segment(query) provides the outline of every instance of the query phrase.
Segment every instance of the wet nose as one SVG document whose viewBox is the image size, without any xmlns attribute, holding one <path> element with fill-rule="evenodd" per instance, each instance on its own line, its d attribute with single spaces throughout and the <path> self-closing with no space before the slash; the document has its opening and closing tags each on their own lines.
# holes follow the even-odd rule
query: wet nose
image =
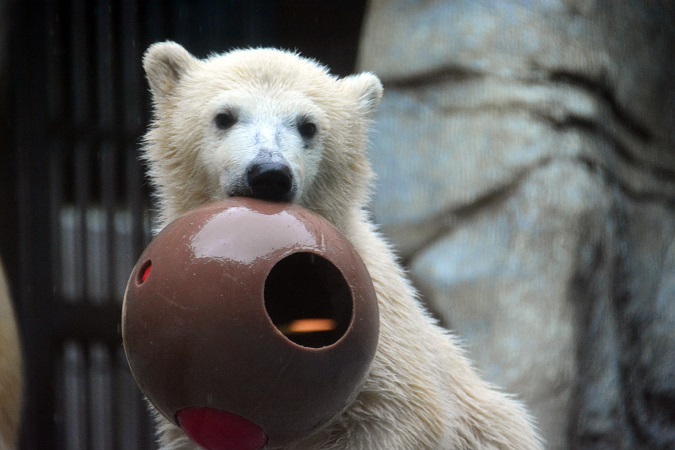
<svg viewBox="0 0 675 450">
<path fill-rule="evenodd" d="M 253 197 L 264 200 L 285 202 L 289 202 L 293 200 L 294 193 L 293 178 L 290 168 L 287 164 L 279 162 L 258 162 L 253 164 L 248 168 L 247 175 L 247 181 Z"/>
</svg>

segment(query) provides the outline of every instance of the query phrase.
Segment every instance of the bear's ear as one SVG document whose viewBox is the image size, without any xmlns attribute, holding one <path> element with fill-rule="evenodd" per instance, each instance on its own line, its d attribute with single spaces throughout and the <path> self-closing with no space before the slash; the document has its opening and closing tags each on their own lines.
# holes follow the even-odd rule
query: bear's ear
<svg viewBox="0 0 675 450">
<path fill-rule="evenodd" d="M 378 77 L 368 71 L 360 74 L 348 76 L 341 80 L 342 85 L 345 90 L 356 99 L 360 107 L 361 112 L 367 118 L 371 118 L 382 97 L 383 91 L 382 85 Z"/>
<path fill-rule="evenodd" d="M 157 99 L 162 99 L 172 92 L 180 79 L 192 65 L 194 65 L 197 61 L 185 48 L 175 42 L 168 41 L 152 44 L 146 52 L 143 59 L 143 65 L 153 96 Z"/>
</svg>

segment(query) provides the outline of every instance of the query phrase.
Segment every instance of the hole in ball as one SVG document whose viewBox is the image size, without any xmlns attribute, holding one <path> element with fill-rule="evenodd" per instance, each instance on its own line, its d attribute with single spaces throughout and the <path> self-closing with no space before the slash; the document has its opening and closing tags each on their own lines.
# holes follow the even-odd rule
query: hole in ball
<svg viewBox="0 0 675 450">
<path fill-rule="evenodd" d="M 151 260 L 146 260 L 143 264 L 138 272 L 137 284 L 140 285 L 144 283 L 148 278 L 151 272 L 152 267 L 152 263 Z"/>
<path fill-rule="evenodd" d="M 264 292 L 265 306 L 268 314 L 276 328 L 291 341 L 304 347 L 319 348 L 334 344 L 346 333 L 352 318 L 353 303 L 349 286 L 341 273 L 331 262 L 320 256 L 312 253 L 296 253 L 279 261 L 271 270 L 265 282 Z"/>
</svg>

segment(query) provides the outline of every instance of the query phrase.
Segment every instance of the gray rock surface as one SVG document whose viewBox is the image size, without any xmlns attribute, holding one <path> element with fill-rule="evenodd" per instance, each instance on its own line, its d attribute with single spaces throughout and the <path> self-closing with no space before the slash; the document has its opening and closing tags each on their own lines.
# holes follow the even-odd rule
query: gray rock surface
<svg viewBox="0 0 675 450">
<path fill-rule="evenodd" d="M 386 90 L 372 137 L 371 158 L 379 178 L 373 208 L 376 221 L 397 246 L 425 300 L 445 325 L 458 333 L 485 377 L 521 397 L 531 408 L 551 448 L 675 448 L 675 235 L 675 4 L 668 1 L 628 1 L 611 5 L 600 1 L 438 1 L 375 0 L 370 3 L 360 50 L 359 69 L 372 71 L 382 78 Z"/>
</svg>

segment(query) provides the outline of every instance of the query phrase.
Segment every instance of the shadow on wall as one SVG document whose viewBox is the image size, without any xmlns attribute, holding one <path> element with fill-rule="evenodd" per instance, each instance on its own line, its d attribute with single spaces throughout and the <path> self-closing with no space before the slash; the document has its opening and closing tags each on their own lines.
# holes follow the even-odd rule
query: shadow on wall
<svg viewBox="0 0 675 450">
<path fill-rule="evenodd" d="M 368 9 L 360 52 L 359 69 L 374 71 L 385 83 L 385 94 L 372 138 L 372 157 L 379 180 L 373 208 L 377 222 L 397 245 L 426 301 L 445 325 L 460 334 L 485 377 L 525 400 L 552 448 L 672 448 L 675 444 L 675 359 L 664 355 L 675 355 L 675 177 L 675 6 L 667 0 L 650 2 L 628 1 L 610 8 L 599 2 L 438 1 L 418 3 L 374 0 Z"/>
</svg>

